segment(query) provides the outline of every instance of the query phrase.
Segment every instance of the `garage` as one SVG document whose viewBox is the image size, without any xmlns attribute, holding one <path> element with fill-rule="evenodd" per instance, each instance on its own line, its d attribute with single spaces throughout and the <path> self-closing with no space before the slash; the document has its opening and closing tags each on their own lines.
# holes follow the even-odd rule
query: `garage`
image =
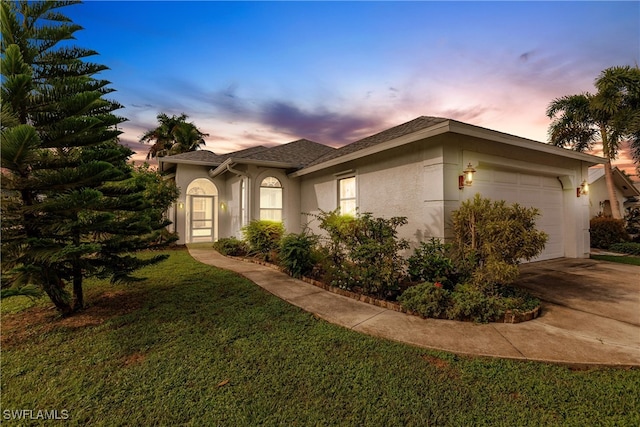
<svg viewBox="0 0 640 427">
<path fill-rule="evenodd" d="M 508 203 L 517 203 L 523 206 L 539 208 L 540 214 L 537 221 L 537 228 L 548 234 L 548 241 L 541 255 L 532 261 L 552 259 L 565 256 L 564 239 L 564 225 L 563 194 L 562 185 L 556 176 L 535 175 L 506 170 L 486 169 L 478 169 L 473 185 L 473 193 L 478 193 L 493 200 L 504 200 Z"/>
</svg>

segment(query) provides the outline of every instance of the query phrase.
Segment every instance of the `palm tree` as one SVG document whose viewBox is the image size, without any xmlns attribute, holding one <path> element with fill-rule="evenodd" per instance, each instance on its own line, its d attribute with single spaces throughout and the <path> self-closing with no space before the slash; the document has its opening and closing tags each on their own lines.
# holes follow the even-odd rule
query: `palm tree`
<svg viewBox="0 0 640 427">
<path fill-rule="evenodd" d="M 186 121 L 188 116 L 183 113 L 178 116 L 174 115 L 170 117 L 164 113 L 158 113 L 157 118 L 159 125 L 157 128 L 148 131 L 141 137 L 140 142 L 147 143 L 153 142 L 147 155 L 147 159 L 182 153 L 197 150 L 200 146 L 205 144 L 204 137 L 210 136 L 200 131 L 193 123 Z"/>
<path fill-rule="evenodd" d="M 548 107 L 547 115 L 552 121 L 549 130 L 550 142 L 557 146 L 583 152 L 591 149 L 598 143 L 602 145 L 603 156 L 608 160 L 605 164 L 605 176 L 613 218 L 622 219 L 613 183 L 611 160 L 616 160 L 622 141 L 629 140 L 637 162 L 640 156 L 640 69 L 636 67 L 623 66 L 609 68 L 603 71 L 594 83 L 598 91 L 594 94 L 586 93 L 566 96 L 553 100 Z"/>
</svg>

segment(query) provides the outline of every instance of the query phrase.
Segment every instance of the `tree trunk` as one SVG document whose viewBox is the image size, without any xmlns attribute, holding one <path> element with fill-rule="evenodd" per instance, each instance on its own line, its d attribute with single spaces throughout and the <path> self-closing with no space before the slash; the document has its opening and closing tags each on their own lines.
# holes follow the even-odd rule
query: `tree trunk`
<svg viewBox="0 0 640 427">
<path fill-rule="evenodd" d="M 76 312 L 81 310 L 84 308 L 83 283 L 82 272 L 80 267 L 74 264 L 73 269 L 73 290 L 74 300 L 73 311 Z"/>
<path fill-rule="evenodd" d="M 603 154 L 607 161 L 604 166 L 605 172 L 605 180 L 611 208 L 612 216 L 615 219 L 622 219 L 616 194 L 613 179 L 611 160 L 615 155 L 610 145 L 609 136 L 606 125 L 604 123 L 600 123 L 599 127 L 602 140 Z"/>
<path fill-rule="evenodd" d="M 616 195 L 615 188 L 613 180 L 612 167 L 611 162 L 609 159 L 605 165 L 605 180 L 608 192 L 612 215 L 613 219 L 622 219 L 618 200 Z"/>
<path fill-rule="evenodd" d="M 74 304 L 73 307 L 74 312 L 80 311 L 84 308 L 83 283 L 83 279 L 82 270 L 80 262 L 80 258 L 77 254 L 72 261 L 73 287 Z M 75 247 L 79 247 L 81 243 L 80 233 L 76 229 L 73 236 L 73 243 Z M 78 216 L 76 212 L 73 216 L 74 223 L 78 221 Z"/>
<path fill-rule="evenodd" d="M 65 298 L 65 293 L 61 286 L 57 286 L 48 284 L 44 288 L 45 292 L 49 297 L 54 304 L 56 308 L 61 314 L 64 317 L 70 316 L 73 312 L 73 309 L 67 298 Z"/>
</svg>

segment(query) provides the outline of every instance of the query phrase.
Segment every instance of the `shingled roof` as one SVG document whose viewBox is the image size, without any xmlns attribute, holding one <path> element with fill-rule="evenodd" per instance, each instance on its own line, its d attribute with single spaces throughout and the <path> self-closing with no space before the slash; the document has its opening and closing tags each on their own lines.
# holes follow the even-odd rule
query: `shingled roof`
<svg viewBox="0 0 640 427">
<path fill-rule="evenodd" d="M 334 148 L 305 139 L 301 139 L 289 143 L 272 147 L 243 157 L 243 158 L 262 161 L 274 161 L 293 164 L 299 167 L 304 167 L 318 158 L 336 151 Z M 232 154 L 228 157 L 237 158 L 236 154 Z"/>
<path fill-rule="evenodd" d="M 160 158 L 162 162 L 171 163 L 200 163 L 210 165 L 219 165 L 230 157 L 241 158 L 249 156 L 268 149 L 268 147 L 260 146 L 256 146 L 226 154 L 218 155 L 211 151 L 205 150 L 198 150 L 164 157 Z"/>
<path fill-rule="evenodd" d="M 410 121 L 385 130 L 373 135 L 354 142 L 326 154 L 305 166 L 311 166 L 325 162 L 357 151 L 418 131 L 449 120 L 445 118 L 425 116 L 421 116 Z"/>
<path fill-rule="evenodd" d="M 207 150 L 199 150 L 161 158 L 160 161 L 166 163 L 182 163 L 199 164 L 213 166 L 218 166 L 229 159 L 239 160 L 244 159 L 258 161 L 287 163 L 299 168 L 304 167 L 316 159 L 334 151 L 334 148 L 305 139 L 301 139 L 289 143 L 272 147 L 256 146 L 230 153 L 219 155 Z"/>
</svg>

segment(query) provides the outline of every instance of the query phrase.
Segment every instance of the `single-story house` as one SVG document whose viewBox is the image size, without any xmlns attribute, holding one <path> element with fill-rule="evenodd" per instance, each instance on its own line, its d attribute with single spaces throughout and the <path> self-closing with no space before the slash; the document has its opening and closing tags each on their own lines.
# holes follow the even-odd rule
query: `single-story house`
<svg viewBox="0 0 640 427">
<path fill-rule="evenodd" d="M 182 243 L 209 241 L 232 236 L 241 237 L 241 228 L 253 219 L 282 220 L 288 232 L 299 232 L 306 225 L 314 226 L 309 215 L 341 208 L 342 212 L 370 212 L 376 216 L 406 216 L 409 223 L 400 229 L 400 236 L 416 243 L 434 237 L 445 239 L 451 237 L 450 214 L 463 201 L 479 193 L 485 197 L 538 208 L 541 214 L 536 225 L 550 236 L 540 259 L 589 257 L 589 199 L 581 190 L 588 177 L 588 168 L 605 162 L 602 158 L 573 151 L 449 119 L 423 116 L 336 149 L 304 139 L 270 148 L 259 146 L 219 156 L 209 151 L 197 151 L 160 158 L 160 169 L 176 182 L 181 191 L 180 199 L 169 213 Z"/>
<path fill-rule="evenodd" d="M 606 185 L 604 168 L 590 168 L 588 177 L 590 200 L 590 216 L 593 217 L 598 215 L 611 216 L 612 213 L 609 194 Z M 640 198 L 640 190 L 631 182 L 632 181 L 615 166 L 612 170 L 614 185 L 614 189 L 616 193 L 616 198 L 619 205 L 620 212 L 624 215 L 628 208 L 637 206 Z"/>
</svg>

